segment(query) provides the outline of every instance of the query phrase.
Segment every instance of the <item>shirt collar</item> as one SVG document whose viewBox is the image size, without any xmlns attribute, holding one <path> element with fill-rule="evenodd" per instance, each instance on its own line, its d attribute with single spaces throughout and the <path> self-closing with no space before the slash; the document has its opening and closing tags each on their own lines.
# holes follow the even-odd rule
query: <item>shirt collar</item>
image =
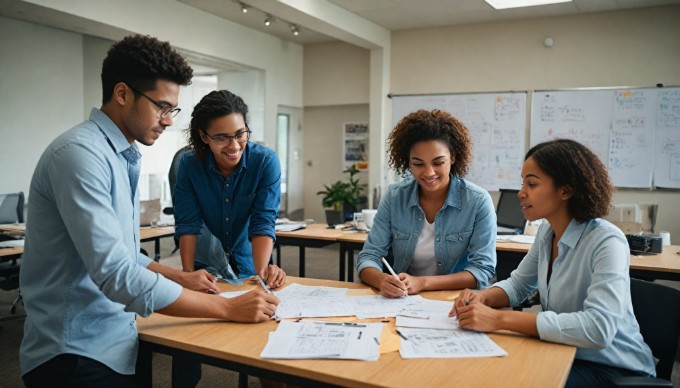
<svg viewBox="0 0 680 388">
<path fill-rule="evenodd" d="M 445 206 L 449 206 L 460 209 L 462 208 L 461 196 L 462 186 L 462 180 L 450 173 L 450 180 L 448 192 L 447 196 L 444 203 Z M 410 194 L 409 196 L 408 206 L 417 206 L 419 202 L 418 192 L 419 186 L 417 182 L 414 177 L 410 177 L 415 181 Z"/>
<path fill-rule="evenodd" d="M 239 171 L 243 169 L 247 169 L 247 162 L 249 157 L 250 149 L 250 143 L 249 141 L 243 151 L 241 159 L 238 167 L 233 171 L 235 172 Z M 209 171 L 213 171 L 221 175 L 221 173 L 218 168 L 216 164 L 215 158 L 211 150 L 208 154 L 208 165 Z"/>
<path fill-rule="evenodd" d="M 590 221 L 585 222 L 581 223 L 572 218 L 558 244 L 563 244 L 571 249 L 575 248 L 580 240 L 586 229 L 586 228 Z M 554 232 L 549 223 L 548 226 L 548 231 L 543 237 L 543 239 L 546 244 L 551 244 L 551 240 Z"/>
<path fill-rule="evenodd" d="M 89 119 L 96 124 L 107 139 L 108 142 L 116 154 L 122 154 L 130 163 L 135 164 L 140 160 L 141 156 L 135 141 L 131 145 L 125 137 L 122 132 L 110 118 L 103 112 L 100 109 L 92 108 Z"/>
</svg>

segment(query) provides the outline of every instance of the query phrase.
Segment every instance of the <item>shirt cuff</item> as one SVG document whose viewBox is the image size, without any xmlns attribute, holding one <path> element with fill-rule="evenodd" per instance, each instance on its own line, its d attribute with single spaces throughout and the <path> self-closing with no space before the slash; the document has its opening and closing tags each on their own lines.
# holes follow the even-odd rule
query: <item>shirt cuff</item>
<svg viewBox="0 0 680 388">
<path fill-rule="evenodd" d="M 366 258 L 362 260 L 358 260 L 357 265 L 357 273 L 360 273 L 363 269 L 370 268 L 374 268 L 380 272 L 384 272 L 381 264 L 377 264 L 374 260 Z"/>
<path fill-rule="evenodd" d="M 464 270 L 470 272 L 477 281 L 477 289 L 482 289 L 487 288 L 489 284 L 489 280 L 487 276 L 478 268 L 473 266 L 469 266 L 465 268 L 464 269 Z"/>
<path fill-rule="evenodd" d="M 561 336 L 561 332 L 560 328 L 559 321 L 555 312 L 551 311 L 538 312 L 536 321 L 539 338 L 546 341 L 558 343 L 563 343 Z"/>
<path fill-rule="evenodd" d="M 502 280 L 504 281 L 497 282 L 492 285 L 493 287 L 497 287 L 503 290 L 507 294 L 509 301 L 509 306 L 516 306 L 522 302 L 518 298 L 513 287 L 507 280 Z"/>
<path fill-rule="evenodd" d="M 182 286 L 152 271 L 147 271 L 157 278 L 149 291 L 144 293 L 135 299 L 126 309 L 126 311 L 133 311 L 142 316 L 146 317 L 157 310 L 163 309 L 177 300 L 181 294 L 182 290 Z"/>
</svg>

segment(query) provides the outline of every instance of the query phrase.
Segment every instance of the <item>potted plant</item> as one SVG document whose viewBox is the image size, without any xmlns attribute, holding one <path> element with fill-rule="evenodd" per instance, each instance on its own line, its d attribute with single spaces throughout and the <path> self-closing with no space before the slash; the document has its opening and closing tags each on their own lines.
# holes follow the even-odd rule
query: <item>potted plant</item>
<svg viewBox="0 0 680 388">
<path fill-rule="evenodd" d="M 359 179 L 354 177 L 360 171 L 353 165 L 348 169 L 344 170 L 343 173 L 349 174 L 349 181 L 343 181 L 339 180 L 329 186 L 324 184 L 324 190 L 317 192 L 317 195 L 322 195 L 322 203 L 326 210 L 327 224 L 332 225 L 344 223 L 351 214 L 357 210 L 356 207 L 361 201 L 361 194 L 364 189 L 359 183 Z"/>
</svg>

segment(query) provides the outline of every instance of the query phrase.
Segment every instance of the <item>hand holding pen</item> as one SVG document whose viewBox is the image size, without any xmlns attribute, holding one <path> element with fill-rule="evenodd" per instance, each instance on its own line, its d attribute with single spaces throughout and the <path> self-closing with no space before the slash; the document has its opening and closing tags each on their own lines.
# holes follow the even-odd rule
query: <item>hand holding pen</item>
<svg viewBox="0 0 680 388">
<path fill-rule="evenodd" d="M 263 280 L 259 275 L 255 275 L 256 279 L 267 294 L 275 296 L 274 292 L 271 289 Z M 279 319 L 275 311 L 274 311 L 271 317 L 273 319 Z"/>
<path fill-rule="evenodd" d="M 484 303 L 483 298 L 480 294 L 473 291 L 469 289 L 463 289 L 459 294 L 454 300 L 453 306 L 450 312 L 449 311 L 449 316 L 458 316 L 457 309 L 461 307 L 469 305 L 475 303 Z"/>
<path fill-rule="evenodd" d="M 391 274 L 393 278 L 396 282 L 390 280 L 388 281 L 389 285 L 394 286 L 391 288 L 396 288 L 401 290 L 403 296 L 409 299 L 407 287 L 401 280 L 383 256 L 381 259 L 383 263 Z M 385 287 L 381 287 L 381 290 L 385 296 L 390 296 L 395 297 L 399 294 L 393 295 L 388 288 L 386 291 Z M 384 294 L 387 292 L 387 295 Z"/>
</svg>

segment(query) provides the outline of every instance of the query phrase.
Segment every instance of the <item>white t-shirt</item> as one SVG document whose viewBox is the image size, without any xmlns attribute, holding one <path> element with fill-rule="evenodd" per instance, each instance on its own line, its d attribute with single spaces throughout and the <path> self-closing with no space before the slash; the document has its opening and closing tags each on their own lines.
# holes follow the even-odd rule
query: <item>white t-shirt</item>
<svg viewBox="0 0 680 388">
<path fill-rule="evenodd" d="M 435 232 L 434 223 L 430 224 L 426 219 L 423 224 L 413 256 L 413 258 L 407 272 L 411 275 L 416 276 L 431 276 L 437 274 L 437 268 L 434 249 L 434 234 Z"/>
</svg>

